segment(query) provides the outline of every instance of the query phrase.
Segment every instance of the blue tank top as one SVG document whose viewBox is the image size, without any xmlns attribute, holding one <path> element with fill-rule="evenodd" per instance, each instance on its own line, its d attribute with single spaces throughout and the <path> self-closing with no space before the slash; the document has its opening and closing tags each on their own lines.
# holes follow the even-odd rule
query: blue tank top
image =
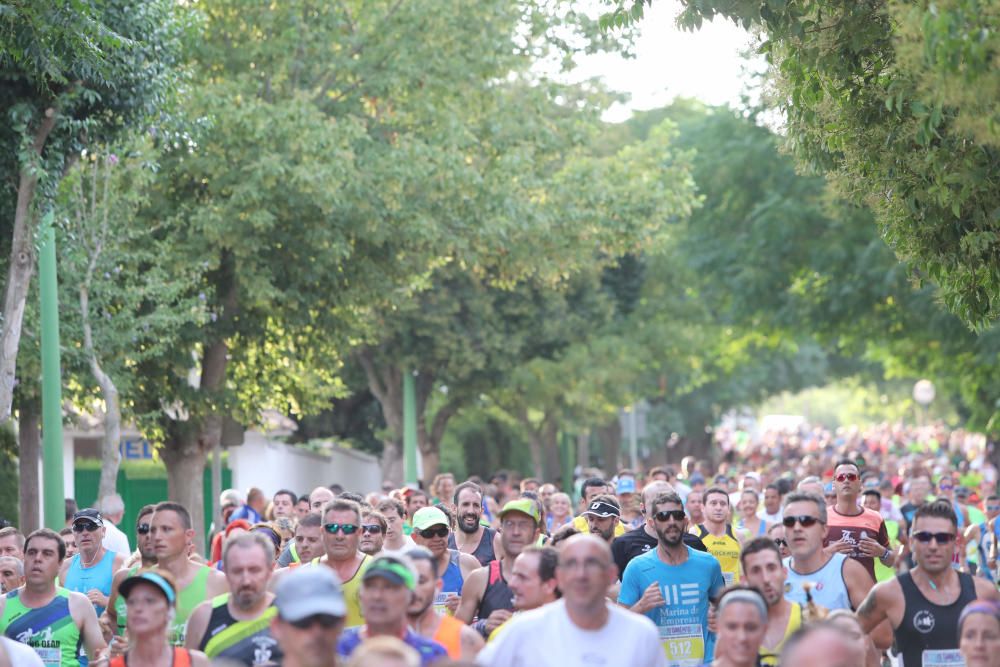
<svg viewBox="0 0 1000 667">
<path fill-rule="evenodd" d="M 785 588 L 785 598 L 806 607 L 807 599 L 804 584 L 811 584 L 810 597 L 814 603 L 830 611 L 837 609 L 852 609 L 850 598 L 843 575 L 843 570 L 847 556 L 836 552 L 823 567 L 813 573 L 798 573 L 791 567 L 791 557 L 784 559 L 784 564 L 788 571 Z"/>
<path fill-rule="evenodd" d="M 443 585 L 441 593 L 450 593 L 461 594 L 464 581 L 459 562 L 459 556 L 460 552 L 457 550 L 449 549 L 449 553 L 450 557 L 448 566 L 440 578 L 441 578 Z"/>
<path fill-rule="evenodd" d="M 65 588 L 86 595 L 88 591 L 95 589 L 99 590 L 106 596 L 110 595 L 114 572 L 113 565 L 116 555 L 114 551 L 106 550 L 104 555 L 98 563 L 88 568 L 83 567 L 80 553 L 76 554 L 71 561 L 66 575 Z M 103 606 L 94 605 L 98 617 L 105 611 Z"/>
</svg>

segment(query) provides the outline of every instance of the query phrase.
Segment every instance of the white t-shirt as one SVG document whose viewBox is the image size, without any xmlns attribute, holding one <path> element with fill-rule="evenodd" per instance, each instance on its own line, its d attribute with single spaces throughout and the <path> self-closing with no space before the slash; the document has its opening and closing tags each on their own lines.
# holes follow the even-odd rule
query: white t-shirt
<svg viewBox="0 0 1000 667">
<path fill-rule="evenodd" d="M 102 544 L 106 549 L 122 555 L 126 558 L 131 552 L 127 536 L 116 526 L 109 521 L 105 521 L 104 525 L 105 529 L 105 535 Z"/>
<path fill-rule="evenodd" d="M 477 656 L 477 664 L 486 667 L 566 667 L 570 666 L 603 667 L 667 667 L 666 657 L 660 642 L 656 626 L 646 617 L 629 611 L 608 602 L 609 620 L 602 629 L 593 631 L 581 629 L 570 620 L 562 599 L 539 608 L 519 614 L 508 622 L 503 629 Z"/>
<path fill-rule="evenodd" d="M 33 649 L 26 645 L 3 636 L 0 636 L 0 644 L 8 657 L 11 665 L 18 667 L 44 667 L 44 664 L 39 656 Z"/>
</svg>

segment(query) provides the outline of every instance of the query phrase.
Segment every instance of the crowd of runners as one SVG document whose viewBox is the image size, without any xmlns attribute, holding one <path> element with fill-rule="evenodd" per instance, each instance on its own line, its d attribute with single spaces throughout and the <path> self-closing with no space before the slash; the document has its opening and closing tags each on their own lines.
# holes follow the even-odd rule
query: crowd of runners
<svg viewBox="0 0 1000 667">
<path fill-rule="evenodd" d="M 167 501 L 141 508 L 134 525 L 118 527 L 125 509 L 118 495 L 101 499 L 97 507 L 79 509 L 67 500 L 67 525 L 63 531 L 0 529 L 0 667 L 278 665 L 287 667 L 461 665 L 487 666 L 816 667 L 1000 667 L 1000 603 L 997 560 L 1000 538 L 998 476 L 986 442 L 973 435 L 931 427 L 919 430 L 883 427 L 869 431 L 772 433 L 751 444 L 735 433 L 720 434 L 724 459 L 715 465 L 693 459 L 645 470 L 582 471 L 572 488 L 508 473 L 462 481 L 441 473 L 426 490 L 387 484 L 380 490 L 320 487 L 304 493 L 287 490 L 222 493 L 223 517 L 204 554 L 198 552 L 189 508 Z"/>
</svg>

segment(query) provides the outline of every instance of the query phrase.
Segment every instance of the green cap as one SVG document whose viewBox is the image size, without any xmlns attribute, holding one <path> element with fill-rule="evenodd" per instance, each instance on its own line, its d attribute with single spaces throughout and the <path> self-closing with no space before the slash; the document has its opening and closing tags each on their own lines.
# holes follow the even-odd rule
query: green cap
<svg viewBox="0 0 1000 667">
<path fill-rule="evenodd" d="M 415 589 L 416 579 L 413 571 L 403 562 L 391 556 L 381 556 L 374 559 L 362 576 L 362 581 L 367 581 L 374 578 L 381 578 L 398 585 L 402 585 L 411 590 Z"/>
<path fill-rule="evenodd" d="M 537 505 L 532 499 L 524 498 L 508 501 L 498 515 L 501 520 L 508 513 L 514 511 L 522 513 L 532 518 L 537 523 L 541 520 L 540 512 Z"/>
<path fill-rule="evenodd" d="M 434 506 L 420 508 L 413 516 L 412 524 L 413 530 L 423 530 L 435 525 L 443 525 L 451 527 L 447 516 L 442 510 Z"/>
</svg>

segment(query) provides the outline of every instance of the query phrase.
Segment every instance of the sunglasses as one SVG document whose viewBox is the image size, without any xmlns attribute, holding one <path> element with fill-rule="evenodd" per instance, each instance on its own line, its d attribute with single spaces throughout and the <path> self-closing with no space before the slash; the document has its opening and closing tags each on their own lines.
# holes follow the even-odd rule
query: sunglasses
<svg viewBox="0 0 1000 667">
<path fill-rule="evenodd" d="M 853 482 L 858 480 L 859 476 L 854 473 L 842 473 L 835 476 L 836 481 L 841 483 L 846 482 Z"/>
<path fill-rule="evenodd" d="M 947 533 L 943 532 L 933 533 L 925 531 L 921 531 L 913 534 L 914 538 L 923 543 L 928 543 L 934 540 L 939 544 L 946 544 L 950 543 L 956 539 L 956 535 L 952 533 Z"/>
<path fill-rule="evenodd" d="M 430 539 L 435 537 L 442 538 L 446 537 L 450 533 L 449 527 L 442 525 L 436 527 L 432 527 L 420 530 L 419 533 L 424 539 Z"/>
<path fill-rule="evenodd" d="M 805 528 L 811 527 L 819 522 L 818 517 L 807 515 L 799 515 L 797 516 L 785 516 L 782 521 L 782 523 L 785 527 L 790 528 L 794 527 L 797 522 Z"/>
<path fill-rule="evenodd" d="M 667 510 L 665 511 L 661 511 L 654 514 L 654 520 L 661 522 L 665 522 L 671 519 L 678 522 L 683 521 L 686 517 L 684 510 Z"/>
<path fill-rule="evenodd" d="M 381 525 L 377 524 L 363 524 L 361 527 L 363 534 L 382 534 L 382 529 Z"/>
<path fill-rule="evenodd" d="M 987 510 L 992 512 L 995 511 L 1000 511 L 1000 505 L 995 505 L 991 506 L 989 504 L 986 508 Z"/>
<path fill-rule="evenodd" d="M 939 488 L 942 491 L 950 491 L 954 489 L 954 487 L 950 485 L 940 485 Z"/>
<path fill-rule="evenodd" d="M 341 531 L 346 536 L 354 534 L 359 528 L 359 526 L 351 524 L 329 523 L 324 524 L 324 530 L 330 534 L 336 534 Z"/>
<path fill-rule="evenodd" d="M 150 531 L 150 524 L 146 523 L 142 523 L 137 526 L 136 529 L 137 534 L 142 535 L 147 535 Z"/>
<path fill-rule="evenodd" d="M 100 527 L 98 524 L 90 522 L 79 522 L 73 524 L 72 529 L 73 533 L 81 533 L 85 531 L 89 532 L 93 532 L 97 531 Z"/>
<path fill-rule="evenodd" d="M 779 548 L 788 546 L 788 542 L 785 539 L 781 538 L 777 538 L 773 540 L 775 545 L 779 547 Z"/>
<path fill-rule="evenodd" d="M 340 618 L 325 614 L 318 614 L 295 621 L 289 622 L 292 626 L 300 630 L 306 630 L 318 624 L 322 629 L 327 630 L 334 628 L 340 622 Z"/>
</svg>

